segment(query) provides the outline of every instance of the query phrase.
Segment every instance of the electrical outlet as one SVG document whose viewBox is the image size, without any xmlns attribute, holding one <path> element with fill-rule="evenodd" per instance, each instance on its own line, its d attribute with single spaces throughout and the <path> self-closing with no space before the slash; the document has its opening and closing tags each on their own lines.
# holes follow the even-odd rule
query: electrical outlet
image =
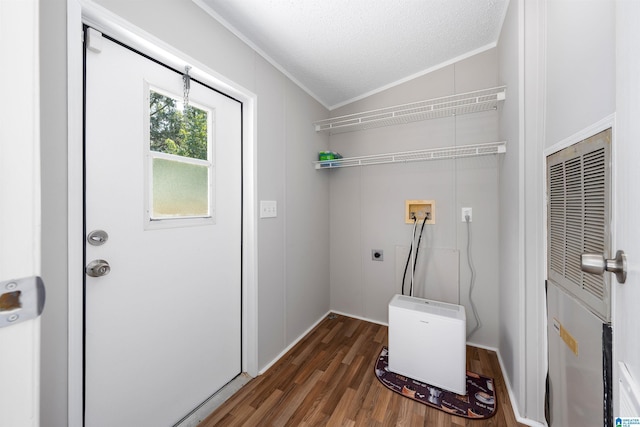
<svg viewBox="0 0 640 427">
<path fill-rule="evenodd" d="M 472 208 L 470 207 L 463 207 L 461 211 L 461 221 L 463 222 L 467 222 L 466 218 L 467 214 L 469 218 L 469 222 L 472 222 Z"/>
</svg>

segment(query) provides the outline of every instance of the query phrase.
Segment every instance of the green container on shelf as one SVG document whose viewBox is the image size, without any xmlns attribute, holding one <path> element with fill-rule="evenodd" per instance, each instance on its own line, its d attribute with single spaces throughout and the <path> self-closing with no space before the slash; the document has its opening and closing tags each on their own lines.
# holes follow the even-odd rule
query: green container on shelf
<svg viewBox="0 0 640 427">
<path fill-rule="evenodd" d="M 318 157 L 319 161 L 324 161 L 331 160 L 335 159 L 335 153 L 331 151 L 320 151 Z"/>
<path fill-rule="evenodd" d="M 318 155 L 318 156 L 319 161 L 324 161 L 337 159 L 341 159 L 342 157 L 343 156 L 338 153 L 333 151 L 320 151 Z"/>
</svg>

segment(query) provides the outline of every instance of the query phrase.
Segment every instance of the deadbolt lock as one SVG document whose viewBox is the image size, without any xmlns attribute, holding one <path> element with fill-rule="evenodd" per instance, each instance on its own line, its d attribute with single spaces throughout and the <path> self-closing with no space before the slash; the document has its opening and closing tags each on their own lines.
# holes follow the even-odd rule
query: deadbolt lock
<svg viewBox="0 0 640 427">
<path fill-rule="evenodd" d="M 106 243 L 108 239 L 108 235 L 106 231 L 102 230 L 95 230 L 90 232 L 87 236 L 87 242 L 92 245 L 94 246 L 98 246 L 102 245 Z"/>
</svg>

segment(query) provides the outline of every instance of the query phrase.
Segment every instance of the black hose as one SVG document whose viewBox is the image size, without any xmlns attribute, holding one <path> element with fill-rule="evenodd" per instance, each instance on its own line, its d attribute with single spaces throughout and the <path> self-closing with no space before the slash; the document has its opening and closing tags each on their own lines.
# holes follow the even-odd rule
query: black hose
<svg viewBox="0 0 640 427">
<path fill-rule="evenodd" d="M 406 275 L 411 256 L 413 249 L 413 243 L 415 239 L 415 226 L 414 228 L 414 232 L 411 244 L 409 253 L 405 267 L 402 280 L 402 295 L 405 295 L 405 283 Z M 417 220 L 414 216 L 413 221 L 414 219 L 414 226 Z"/>
<path fill-rule="evenodd" d="M 413 272 L 415 275 L 415 270 L 416 268 L 419 251 L 422 236 L 427 219 L 426 212 L 425 214 L 425 218 L 423 219 L 423 223 L 421 229 L 418 242 L 416 249 L 415 259 L 413 267 Z M 413 280 L 411 283 L 410 291 L 410 295 L 412 295 L 413 291 Z M 414 238 L 415 240 L 415 235 Z"/>
</svg>

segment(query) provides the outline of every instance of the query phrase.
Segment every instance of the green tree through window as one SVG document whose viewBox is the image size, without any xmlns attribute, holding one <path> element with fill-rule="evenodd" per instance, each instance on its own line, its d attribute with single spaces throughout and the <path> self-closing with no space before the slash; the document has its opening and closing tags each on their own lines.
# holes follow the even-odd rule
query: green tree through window
<svg viewBox="0 0 640 427">
<path fill-rule="evenodd" d="M 208 137 L 208 112 L 189 105 L 182 112 L 178 107 L 178 100 L 150 90 L 150 147 L 152 151 L 172 154 L 195 159 L 207 160 Z"/>
</svg>

